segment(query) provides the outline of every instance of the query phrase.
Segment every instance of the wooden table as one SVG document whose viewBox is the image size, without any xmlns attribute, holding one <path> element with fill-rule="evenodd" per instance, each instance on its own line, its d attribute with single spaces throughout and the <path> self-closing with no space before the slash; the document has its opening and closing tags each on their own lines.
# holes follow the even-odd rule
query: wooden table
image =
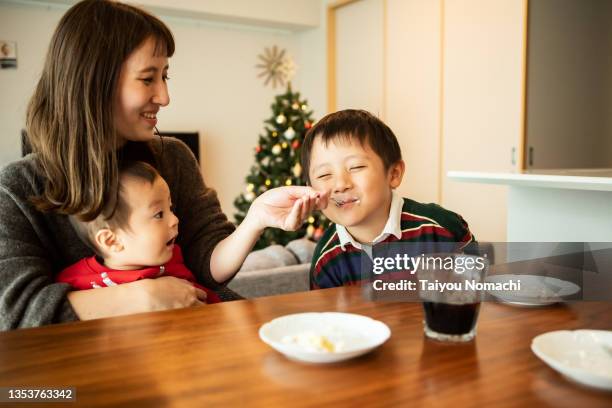
<svg viewBox="0 0 612 408">
<path fill-rule="evenodd" d="M 531 339 L 540 333 L 558 329 L 612 329 L 612 303 L 576 303 L 571 305 L 528 309 L 489 303 L 483 305 L 476 342 L 462 345 L 447 345 L 424 339 L 421 304 L 364 302 L 357 288 L 338 288 L 178 310 L 0 333 L 0 386 L 76 386 L 77 401 L 68 406 L 184 407 L 235 406 L 413 406 L 505 406 L 612 407 L 612 394 L 580 387 L 566 380 L 536 358 L 530 350 Z M 309 365 L 289 361 L 259 340 L 257 332 L 262 323 L 281 315 L 306 311 L 339 311 L 359 313 L 385 322 L 393 331 L 390 340 L 373 353 L 347 362 L 330 365 Z M 54 406 L 47 403 L 34 406 Z"/>
</svg>

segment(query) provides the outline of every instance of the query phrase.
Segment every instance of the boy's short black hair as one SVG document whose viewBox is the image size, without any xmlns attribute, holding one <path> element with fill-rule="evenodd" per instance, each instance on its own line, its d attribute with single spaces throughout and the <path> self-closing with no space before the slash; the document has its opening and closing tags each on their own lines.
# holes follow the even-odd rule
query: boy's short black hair
<svg viewBox="0 0 612 408">
<path fill-rule="evenodd" d="M 382 121 L 372 114 L 364 110 L 347 109 L 328 114 L 320 120 L 307 132 L 301 151 L 301 163 L 303 170 L 303 177 L 306 183 L 310 185 L 309 171 L 314 140 L 319 136 L 325 145 L 332 141 L 339 139 L 346 141 L 356 140 L 363 146 L 367 145 L 380 157 L 384 165 L 385 170 L 402 159 L 400 146 L 392 130 Z"/>
</svg>

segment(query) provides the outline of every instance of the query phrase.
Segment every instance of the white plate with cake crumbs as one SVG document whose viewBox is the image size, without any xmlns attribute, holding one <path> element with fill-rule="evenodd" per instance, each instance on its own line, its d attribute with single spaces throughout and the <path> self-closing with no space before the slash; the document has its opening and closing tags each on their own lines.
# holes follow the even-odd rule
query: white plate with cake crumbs
<svg viewBox="0 0 612 408">
<path fill-rule="evenodd" d="M 531 349 L 537 356 L 552 368 L 571 380 L 587 386 L 605 390 L 612 391 L 612 331 L 596 330 L 562 330 L 543 333 L 532 340 Z"/>
<path fill-rule="evenodd" d="M 331 363 L 345 360 L 365 354 L 383 344 L 390 336 L 391 332 L 388 326 L 381 322 L 362 315 L 332 312 L 324 313 L 302 313 L 283 316 L 262 325 L 259 331 L 259 335 L 262 340 L 273 348 L 291 359 L 311 363 Z"/>
</svg>

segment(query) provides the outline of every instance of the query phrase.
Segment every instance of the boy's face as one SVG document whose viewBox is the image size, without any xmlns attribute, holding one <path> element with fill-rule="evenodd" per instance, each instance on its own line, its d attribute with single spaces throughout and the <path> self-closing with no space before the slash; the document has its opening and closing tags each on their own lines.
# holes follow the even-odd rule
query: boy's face
<svg viewBox="0 0 612 408">
<path fill-rule="evenodd" d="M 161 265 L 169 261 L 172 256 L 174 243 L 178 233 L 178 219 L 172 211 L 169 187 L 163 178 L 157 177 L 153 183 L 131 177 L 125 177 L 121 181 L 125 189 L 125 198 L 130 207 L 131 211 L 128 222 L 129 228 L 118 229 L 117 235 L 121 250 L 116 252 L 111 251 L 109 265 L 119 265 L 124 269 L 135 269 L 144 267 Z"/>
<path fill-rule="evenodd" d="M 312 146 L 309 176 L 312 187 L 317 190 L 329 192 L 329 205 L 323 212 L 332 221 L 346 227 L 355 239 L 365 242 L 372 240 L 381 233 L 388 218 L 393 189 L 400 185 L 403 174 L 404 166 L 401 161 L 393 165 L 386 171 L 381 158 L 367 145 L 361 146 L 358 141 L 339 139 L 334 140 L 325 145 L 320 138 L 316 138 Z"/>
</svg>

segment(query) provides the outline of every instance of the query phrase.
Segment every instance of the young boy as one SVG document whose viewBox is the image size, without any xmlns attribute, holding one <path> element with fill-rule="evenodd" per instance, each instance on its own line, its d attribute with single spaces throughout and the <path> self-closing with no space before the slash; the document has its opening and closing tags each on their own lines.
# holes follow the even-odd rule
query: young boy
<svg viewBox="0 0 612 408">
<path fill-rule="evenodd" d="M 398 142 L 390 128 L 370 113 L 360 110 L 343 110 L 325 116 L 310 129 L 303 144 L 301 160 L 307 182 L 316 190 L 329 192 L 329 204 L 323 212 L 334 223 L 325 232 L 317 244 L 312 261 L 310 276 L 312 289 L 333 287 L 358 283 L 361 279 L 361 252 L 363 244 L 372 245 L 391 242 L 456 242 L 462 247 L 475 240 L 466 223 L 460 216 L 435 204 L 423 204 L 400 196 L 393 190 L 401 184 L 405 168 Z"/>
<path fill-rule="evenodd" d="M 90 222 L 81 222 L 71 217 L 72 223 L 82 240 L 92 248 L 97 256 L 86 258 L 63 270 L 57 277 L 57 281 L 71 284 L 77 290 L 96 288 L 131 282 L 142 279 L 172 276 L 192 282 L 194 286 L 206 292 L 206 303 L 220 303 L 220 298 L 212 291 L 197 284 L 194 276 L 184 264 L 180 248 L 175 243 L 178 232 L 179 219 L 172 212 L 170 191 L 166 182 L 152 166 L 144 162 L 136 161 L 125 164 L 120 170 L 120 180 L 116 206 L 109 204 L 97 218 Z"/>
</svg>

